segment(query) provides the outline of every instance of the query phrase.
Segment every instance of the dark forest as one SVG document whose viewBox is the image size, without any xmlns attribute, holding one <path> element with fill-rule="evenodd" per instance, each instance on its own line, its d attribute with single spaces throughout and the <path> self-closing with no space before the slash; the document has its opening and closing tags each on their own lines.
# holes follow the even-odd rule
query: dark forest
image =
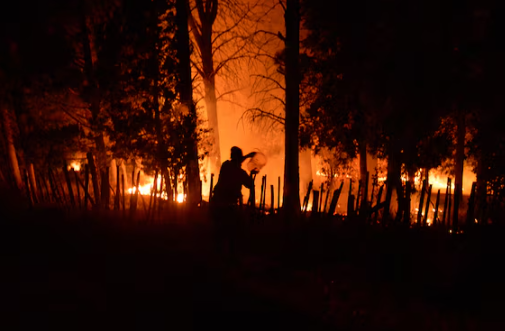
<svg viewBox="0 0 505 331">
<path fill-rule="evenodd" d="M 6 271 L 0 278 L 2 307 L 20 317 L 6 319 L 7 329 L 61 328 L 70 329 L 223 329 L 450 330 L 500 330 L 505 326 L 500 315 L 505 288 L 500 264 L 505 221 L 505 43 L 505 6 L 501 1 L 297 0 L 27 0 L 4 8 L 0 20 L 0 238 Z"/>
</svg>

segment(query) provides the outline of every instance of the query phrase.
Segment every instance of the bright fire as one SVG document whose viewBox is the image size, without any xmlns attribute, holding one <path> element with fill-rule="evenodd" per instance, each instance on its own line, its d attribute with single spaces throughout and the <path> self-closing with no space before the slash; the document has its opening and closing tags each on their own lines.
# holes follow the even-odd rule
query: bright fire
<svg viewBox="0 0 505 331">
<path fill-rule="evenodd" d="M 139 185 L 139 193 L 142 195 L 146 195 L 148 196 L 152 195 L 154 178 L 146 176 L 143 178 L 148 181 L 148 183 L 143 185 Z M 168 201 L 168 197 L 165 191 L 163 194 L 159 193 L 161 184 L 161 178 L 157 178 L 157 186 L 158 192 L 155 197 L 161 198 Z M 185 199 L 186 195 L 182 193 L 178 193 L 176 199 L 177 203 L 183 203 Z M 134 194 L 136 191 L 136 187 L 132 187 L 127 190 L 129 194 Z"/>
<path fill-rule="evenodd" d="M 179 203 L 183 203 L 184 201 L 184 194 L 180 193 L 178 193 L 177 196 L 176 201 Z"/>
<path fill-rule="evenodd" d="M 76 161 L 71 162 L 68 166 L 68 170 L 74 169 L 74 171 L 80 171 L 80 167 L 81 167 L 80 163 Z"/>
</svg>

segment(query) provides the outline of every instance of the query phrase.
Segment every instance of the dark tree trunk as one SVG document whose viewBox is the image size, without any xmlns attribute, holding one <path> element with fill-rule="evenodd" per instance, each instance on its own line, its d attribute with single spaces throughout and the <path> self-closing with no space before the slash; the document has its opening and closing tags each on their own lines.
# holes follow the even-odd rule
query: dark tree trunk
<svg viewBox="0 0 505 331">
<path fill-rule="evenodd" d="M 92 153 L 88 151 L 87 155 L 88 165 L 92 180 L 93 189 L 94 197 L 94 201 L 96 201 L 95 207 L 99 208 L 100 204 L 100 200 L 99 181 L 97 171 Z"/>
<path fill-rule="evenodd" d="M 366 210 L 368 195 L 368 176 L 369 176 L 367 168 L 367 151 L 365 142 L 358 145 L 359 148 L 360 172 L 361 192 L 358 194 L 361 196 L 361 200 L 360 205 L 362 210 Z"/>
<path fill-rule="evenodd" d="M 476 186 L 476 207 L 475 214 L 478 222 L 484 222 L 484 212 L 486 204 L 487 196 L 487 176 L 486 172 L 487 166 L 487 160 L 483 156 L 482 152 L 478 161 L 476 172 L 477 179 Z"/>
<path fill-rule="evenodd" d="M 299 7 L 299 0 L 287 0 L 285 16 L 286 34 L 285 42 L 286 54 L 286 67 L 285 72 L 286 97 L 285 136 L 284 196 L 283 206 L 287 221 L 298 216 L 300 212 L 299 183 L 299 85 L 300 78 L 299 75 L 299 29 L 300 24 Z"/>
<path fill-rule="evenodd" d="M 458 112 L 456 116 L 457 116 L 457 140 L 456 144 L 455 165 L 455 179 L 454 202 L 455 200 L 454 209 L 454 215 L 453 219 L 457 221 L 459 209 L 459 203 L 462 199 L 463 175 L 463 171 L 465 152 L 464 154 L 466 129 L 465 126 L 465 114 L 462 112 Z"/>
<path fill-rule="evenodd" d="M 90 35 L 86 20 L 86 6 L 83 2 L 81 9 L 82 13 L 81 17 L 82 21 L 82 40 L 84 59 L 84 72 L 87 89 L 83 96 L 85 101 L 90 104 L 91 119 L 90 123 L 93 131 L 96 153 L 98 173 L 101 173 L 107 165 L 107 159 L 106 148 L 104 140 L 103 128 L 100 123 L 99 118 L 101 107 L 100 92 L 95 79 L 95 67 L 93 62 Z"/>
<path fill-rule="evenodd" d="M 188 108 L 192 120 L 189 129 L 191 133 L 191 138 L 187 140 L 189 153 L 188 158 L 188 163 L 186 168 L 186 172 L 188 180 L 188 187 L 187 202 L 194 205 L 200 202 L 200 184 L 198 160 L 198 154 L 196 138 L 196 108 L 193 101 L 192 79 L 191 74 L 189 37 L 188 22 L 189 5 L 187 0 L 176 0 L 176 14 L 177 30 L 176 34 L 177 44 L 177 55 L 179 62 L 179 81 L 178 90 L 180 97 L 180 102 Z"/>
<path fill-rule="evenodd" d="M 11 127 L 11 122 L 9 118 L 9 113 L 6 107 L 2 106 L 2 125 L 5 135 L 5 139 L 7 148 L 9 163 L 13 178 L 15 179 L 15 183 L 18 189 L 22 189 L 23 182 L 19 166 L 18 159 L 14 142 L 14 138 L 13 133 Z"/>
<path fill-rule="evenodd" d="M 412 165 L 407 167 L 407 173 L 408 177 L 407 182 L 405 193 L 404 214 L 404 223 L 408 225 L 410 225 L 411 219 L 410 220 L 411 214 L 411 210 L 412 202 L 411 197 L 413 192 L 415 192 L 415 178 L 416 168 Z"/>
<path fill-rule="evenodd" d="M 383 217 L 386 222 L 390 219 L 390 211 L 393 188 L 397 191 L 398 206 L 398 213 L 401 213 L 403 205 L 403 190 L 401 182 L 401 162 L 400 157 L 401 153 L 399 148 L 395 146 L 391 146 L 391 150 L 389 151 L 388 162 L 387 182 L 386 183 L 387 186 L 385 204 Z"/>
<path fill-rule="evenodd" d="M 204 98 L 206 106 L 207 112 L 208 117 L 209 127 L 212 131 L 211 133 L 213 138 L 212 148 L 209 154 L 210 162 L 210 169 L 211 173 L 219 173 L 220 168 L 221 164 L 220 145 L 219 126 L 218 122 L 217 107 L 217 101 L 215 87 L 215 80 L 214 76 L 204 80 L 205 96 Z"/>
<path fill-rule="evenodd" d="M 166 191 L 170 204 L 172 201 L 172 193 L 171 180 L 168 171 L 168 147 L 163 132 L 163 127 L 161 117 L 161 105 L 159 104 L 159 100 L 163 93 L 161 91 L 158 85 L 160 78 L 156 70 L 157 73 L 154 77 L 154 99 L 153 106 L 155 122 L 156 140 L 157 138 L 157 157 L 158 165 L 161 170 L 160 177 L 165 180 Z M 153 43 L 153 66 L 157 68 L 160 64 L 157 52 L 157 45 Z M 163 188 L 160 186 L 160 196 L 163 196 Z M 153 25 L 157 25 L 157 20 L 154 20 Z M 152 16 L 156 18 L 156 15 Z"/>
</svg>

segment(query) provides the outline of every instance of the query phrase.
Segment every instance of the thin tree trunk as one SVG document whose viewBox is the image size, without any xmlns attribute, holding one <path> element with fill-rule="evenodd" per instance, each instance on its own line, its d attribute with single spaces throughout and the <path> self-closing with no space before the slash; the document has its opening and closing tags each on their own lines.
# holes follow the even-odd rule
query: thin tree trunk
<svg viewBox="0 0 505 331">
<path fill-rule="evenodd" d="M 475 200 L 476 182 L 473 182 L 472 184 L 469 201 L 468 202 L 467 216 L 466 221 L 466 226 L 468 227 L 473 225 L 474 224 L 475 214 Z"/>
<path fill-rule="evenodd" d="M 465 114 L 461 111 L 457 113 L 457 140 L 456 144 L 455 165 L 455 173 L 454 208 L 454 215 L 453 220 L 457 221 L 459 209 L 459 203 L 462 199 L 463 175 L 464 159 L 465 155 L 464 151 L 465 145 L 465 136 L 466 132 L 465 123 Z"/>
<path fill-rule="evenodd" d="M 432 187 L 431 183 L 428 187 L 427 197 L 425 211 L 423 221 L 423 226 L 427 226 L 427 222 L 430 208 L 431 198 L 432 191 Z M 426 180 L 427 182 L 429 181 L 427 180 Z"/>
<path fill-rule="evenodd" d="M 487 164 L 486 159 L 484 159 L 483 153 L 480 153 L 477 165 L 476 174 L 477 179 L 476 186 L 476 194 L 475 198 L 476 200 L 476 204 L 475 215 L 479 223 L 483 221 L 483 212 L 485 208 L 487 196 L 487 172 L 486 174 Z"/>
<path fill-rule="evenodd" d="M 398 212 L 401 213 L 401 209 L 403 205 L 403 196 L 402 198 L 403 189 L 401 183 L 401 175 L 400 150 L 394 146 L 392 146 L 388 159 L 388 168 L 386 188 L 386 194 L 385 207 L 383 217 L 386 221 L 390 216 L 390 209 L 393 189 L 395 189 L 397 193 L 398 205 Z"/>
<path fill-rule="evenodd" d="M 2 111 L 3 127 L 5 134 L 5 138 L 7 145 L 7 149 L 10 167 L 18 189 L 21 189 L 23 182 L 19 166 L 16 150 L 14 143 L 14 139 L 13 134 L 11 127 L 11 122 L 9 118 L 8 110 L 4 107 L 2 107 Z"/>
<path fill-rule="evenodd" d="M 82 204 L 80 194 L 79 184 L 78 175 L 76 171 L 73 168 L 71 169 L 74 176 L 75 181 L 76 193 L 76 199 L 78 203 L 79 209 L 82 210 Z"/>
<path fill-rule="evenodd" d="M 440 199 L 441 191 L 439 188 L 437 195 L 436 201 L 435 210 L 433 218 L 433 225 L 436 226 L 438 225 L 439 221 L 438 217 L 439 211 Z"/>
<path fill-rule="evenodd" d="M 72 186 L 69 173 L 67 168 L 66 161 L 65 164 L 62 168 L 66 182 L 68 190 L 71 207 L 74 208 L 76 207 L 76 203 L 74 197 Z"/>
<path fill-rule="evenodd" d="M 87 210 L 88 206 L 88 199 L 90 198 L 89 191 L 89 165 L 86 165 L 85 168 L 85 181 L 84 192 L 85 196 L 84 201 L 84 209 Z"/>
<path fill-rule="evenodd" d="M 198 21 L 193 13 L 188 12 L 188 20 L 195 43 L 194 44 L 198 47 L 202 64 L 198 71 L 203 80 L 205 94 L 204 99 L 206 107 L 208 121 L 208 125 L 211 130 L 211 134 L 213 142 L 209 153 L 210 169 L 210 173 L 218 173 L 221 165 L 219 128 L 218 121 L 217 108 L 216 85 L 215 81 L 216 69 L 214 66 L 213 41 L 213 31 L 220 1 L 216 0 L 196 0 L 194 4 L 196 8 L 195 13 L 198 17 Z"/>
<path fill-rule="evenodd" d="M 91 152 L 88 152 L 87 155 L 88 165 L 91 177 L 93 187 L 94 199 L 95 203 L 96 201 L 95 207 L 98 208 L 100 207 L 100 197 L 99 182 L 98 175 L 93 156 Z"/>
<path fill-rule="evenodd" d="M 176 34 L 177 44 L 177 55 L 179 62 L 179 82 L 178 87 L 181 103 L 187 107 L 190 113 L 192 120 L 189 129 L 191 136 L 187 141 L 189 153 L 186 171 L 188 182 L 188 189 L 187 200 L 189 204 L 194 205 L 198 204 L 200 200 L 200 190 L 199 186 L 200 184 L 198 160 L 198 153 L 196 141 L 196 120 L 197 116 L 193 98 L 192 81 L 190 61 L 190 47 L 188 23 L 189 4 L 187 0 L 176 0 L 175 6 L 176 8 L 176 16 L 177 30 Z"/>
<path fill-rule="evenodd" d="M 28 167 L 29 181 L 32 189 L 33 199 L 34 197 L 34 202 L 37 203 L 39 202 L 39 194 L 40 196 L 39 188 L 37 185 L 37 184 L 34 167 L 33 163 L 30 163 Z"/>
<path fill-rule="evenodd" d="M 204 98 L 207 111 L 208 121 L 209 128 L 211 129 L 211 133 L 213 142 L 211 149 L 209 153 L 210 163 L 210 167 L 211 173 L 219 173 L 220 168 L 221 164 L 220 145 L 219 125 L 218 121 L 217 106 L 217 101 L 215 87 L 215 80 L 214 76 L 203 79 L 205 90 L 205 96 Z M 212 58 L 212 51 L 210 55 Z M 206 69 L 204 65 L 204 72 Z"/>
<path fill-rule="evenodd" d="M 299 85 L 300 81 L 299 66 L 299 26 L 300 28 L 299 0 L 287 0 L 286 4 L 285 19 L 286 32 L 285 45 L 286 62 L 285 67 L 285 84 L 286 88 L 285 107 L 286 112 L 285 119 L 285 153 L 284 176 L 284 197 L 283 207 L 287 221 L 289 221 L 299 216 L 300 212 L 299 181 Z"/>
<path fill-rule="evenodd" d="M 119 165 L 116 165 L 116 193 L 114 199 L 114 210 L 119 210 L 120 208 L 120 179 L 119 181 L 120 175 L 120 169 Z"/>
<path fill-rule="evenodd" d="M 367 204 L 368 192 L 368 181 L 367 158 L 367 151 L 365 142 L 358 145 L 359 151 L 359 157 L 360 173 L 361 191 L 359 194 L 361 198 L 360 205 L 365 208 Z"/>
<path fill-rule="evenodd" d="M 107 161 L 106 148 L 104 140 L 103 128 L 99 122 L 99 117 L 101 110 L 101 100 L 100 91 L 95 78 L 95 65 L 93 61 L 90 32 L 86 21 L 87 19 L 86 14 L 87 10 L 85 1 L 80 4 L 82 6 L 81 11 L 82 40 L 84 64 L 84 73 L 86 81 L 88 85 L 88 89 L 87 93 L 83 95 L 84 99 L 88 102 L 90 106 L 91 118 L 90 123 L 93 131 L 95 146 L 95 155 L 97 162 L 98 173 L 102 173 L 107 165 Z M 98 207 L 100 200 L 95 197 Z"/>
</svg>

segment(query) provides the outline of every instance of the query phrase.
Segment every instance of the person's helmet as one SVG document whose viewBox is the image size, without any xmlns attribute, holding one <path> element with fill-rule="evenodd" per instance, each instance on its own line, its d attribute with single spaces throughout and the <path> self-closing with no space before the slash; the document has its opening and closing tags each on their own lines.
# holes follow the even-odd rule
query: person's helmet
<svg viewBox="0 0 505 331">
<path fill-rule="evenodd" d="M 243 157 L 243 153 L 241 149 L 238 147 L 235 146 L 231 148 L 231 159 L 234 160 L 238 161 L 242 161 Z"/>
</svg>

